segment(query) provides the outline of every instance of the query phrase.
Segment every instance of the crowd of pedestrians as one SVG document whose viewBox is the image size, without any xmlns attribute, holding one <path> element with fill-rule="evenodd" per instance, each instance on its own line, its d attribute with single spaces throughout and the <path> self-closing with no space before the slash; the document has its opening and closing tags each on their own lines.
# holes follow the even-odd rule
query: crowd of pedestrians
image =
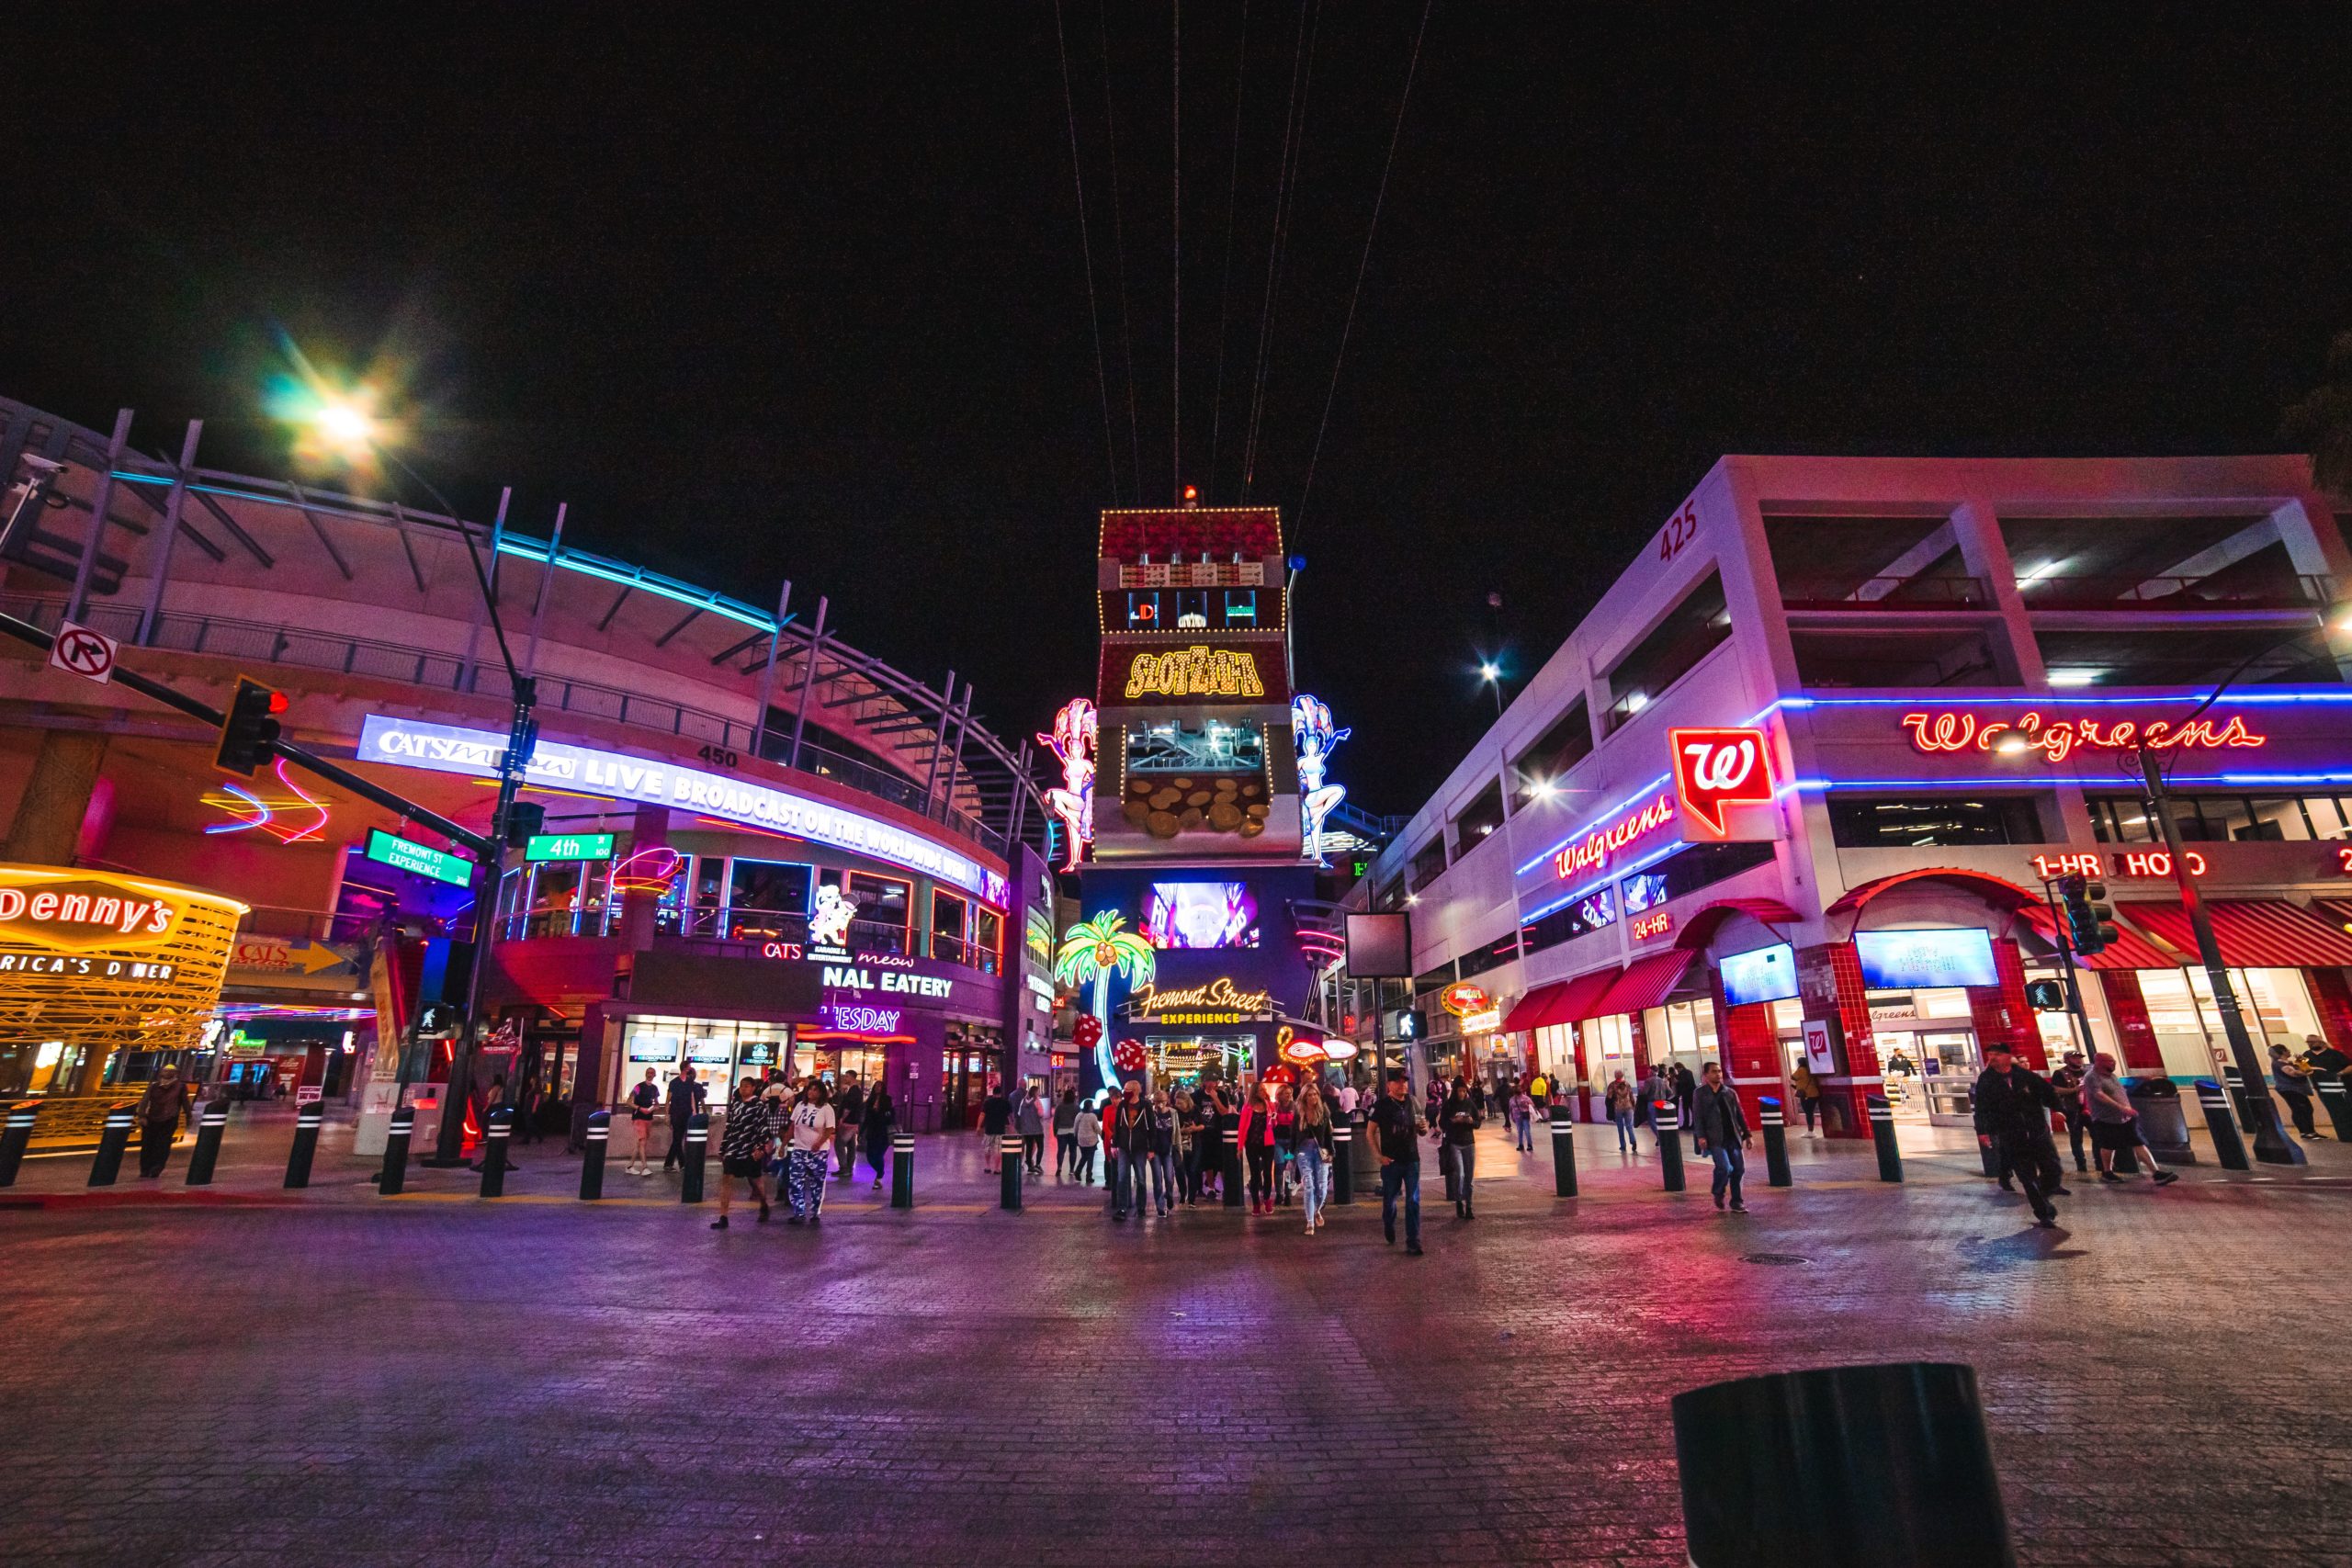
<svg viewBox="0 0 2352 1568">
<path fill-rule="evenodd" d="M 876 1190 L 882 1186 L 897 1113 L 892 1098 L 881 1080 L 866 1087 L 854 1071 L 831 1083 L 816 1073 L 797 1080 L 781 1075 L 740 1078 L 720 1123 L 718 1149 L 722 1170 L 715 1229 L 728 1229 L 734 1185 L 741 1180 L 757 1205 L 760 1223 L 771 1219 L 768 1181 L 788 1208 L 787 1224 L 820 1225 L 827 1180 L 852 1181 L 862 1151 Z M 681 1099 L 696 1098 L 691 1086 Z M 633 1115 L 640 1102 L 632 1096 Z"/>
</svg>

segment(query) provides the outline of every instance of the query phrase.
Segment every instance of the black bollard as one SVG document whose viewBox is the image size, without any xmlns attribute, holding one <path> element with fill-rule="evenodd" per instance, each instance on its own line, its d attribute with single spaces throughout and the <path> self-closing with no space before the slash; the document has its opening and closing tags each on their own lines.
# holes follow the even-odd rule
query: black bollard
<svg viewBox="0 0 2352 1568">
<path fill-rule="evenodd" d="M 1024 1141 L 1017 1134 L 1001 1135 L 1000 1144 L 1001 1182 L 1000 1209 L 1008 1212 L 1020 1212 L 1023 1206 L 1022 1197 Z"/>
<path fill-rule="evenodd" d="M 41 1102 L 38 1100 L 12 1101 L 8 1106 L 4 1127 L 0 1127 L 0 1188 L 12 1187 L 16 1181 L 19 1167 L 33 1132 Z"/>
<path fill-rule="evenodd" d="M 481 1176 L 480 1197 L 495 1198 L 503 1195 L 504 1178 L 507 1169 L 506 1148 L 513 1130 L 514 1110 L 500 1104 L 487 1113 L 481 1156 Z"/>
<path fill-rule="evenodd" d="M 1346 1120 L 1334 1122 L 1332 1128 L 1332 1164 L 1330 1201 L 1340 1204 L 1352 1204 L 1354 1201 L 1354 1145 L 1353 1128 Z"/>
<path fill-rule="evenodd" d="M 1759 1097 L 1759 1120 L 1766 1159 L 1769 1187 L 1788 1188 L 1792 1186 L 1792 1178 L 1787 1156 L 1785 1116 L 1782 1101 L 1776 1097 Z"/>
<path fill-rule="evenodd" d="M 1823 1369 L 1756 1377 L 1688 1391 L 1671 1401 L 1689 1559 L 1696 1568 L 1879 1568 L 1898 1563 L 1931 1568 L 2013 1568 L 2016 1563 L 1973 1370 L 1962 1364 L 1912 1362 Z"/>
<path fill-rule="evenodd" d="M 2258 1130 L 2259 1117 L 2254 1107 L 2253 1098 L 2247 1091 L 2241 1074 L 2235 1066 L 2224 1066 L 2222 1069 L 2223 1079 L 2230 1103 L 2235 1107 L 2240 1128 L 2244 1133 L 2252 1134 Z M 2267 1087 L 2260 1091 L 2267 1093 Z"/>
<path fill-rule="evenodd" d="M 123 1101 L 109 1107 L 106 1113 L 101 1137 L 87 1184 L 94 1187 L 112 1185 L 116 1181 L 132 1126 L 136 1101 Z"/>
<path fill-rule="evenodd" d="M 913 1165 L 915 1139 L 910 1133 L 896 1133 L 892 1138 L 892 1184 L 889 1206 L 894 1209 L 910 1210 L 914 1205 Z"/>
<path fill-rule="evenodd" d="M 2346 1086 L 2340 1077 L 2327 1076 L 2320 1078 L 2317 1086 L 2319 1100 L 2326 1111 L 2338 1141 L 2352 1143 L 2352 1094 L 2347 1094 Z"/>
<path fill-rule="evenodd" d="M 186 1177 L 187 1186 L 209 1186 L 213 1180 L 218 1156 L 229 1115 L 229 1106 L 225 1100 L 214 1100 L 204 1104 L 199 1111 L 198 1135 Z"/>
<path fill-rule="evenodd" d="M 583 1137 L 583 1157 L 579 1195 L 582 1201 L 596 1201 L 602 1198 L 605 1166 L 608 1148 L 610 1123 L 610 1112 L 600 1109 L 589 1116 Z"/>
<path fill-rule="evenodd" d="M 1226 1129 L 1223 1135 L 1224 1144 L 1223 1207 L 1229 1208 L 1243 1206 L 1245 1181 L 1238 1131 L 1238 1127 Z"/>
<path fill-rule="evenodd" d="M 309 1185 L 311 1168 L 323 1118 L 322 1105 L 317 1101 L 301 1106 L 298 1111 L 295 1133 L 283 1185 L 287 1189 L 304 1189 Z"/>
<path fill-rule="evenodd" d="M 402 1104 L 392 1112 L 389 1122 L 386 1145 L 378 1181 L 379 1195 L 396 1195 L 402 1191 L 416 1114 L 414 1107 Z"/>
<path fill-rule="evenodd" d="M 1882 1096 L 1867 1096 L 1866 1104 L 1878 1161 L 1879 1178 L 1882 1181 L 1900 1183 L 1905 1179 L 1890 1101 Z"/>
<path fill-rule="evenodd" d="M 2218 1163 L 2223 1169 L 2246 1170 L 2250 1168 L 2245 1148 L 2222 1087 L 2211 1079 L 2200 1079 L 2195 1086 L 2210 1135 L 2214 1143 Z"/>
<path fill-rule="evenodd" d="M 1660 1100 L 1653 1104 L 1652 1126 L 1657 1139 L 1663 1190 L 1671 1192 L 1683 1191 L 1686 1186 L 1679 1132 L 1679 1110 L 1675 1100 Z"/>
<path fill-rule="evenodd" d="M 1567 1105 L 1554 1105 L 1550 1111 L 1550 1130 L 1555 1178 L 1555 1196 L 1572 1198 L 1578 1195 L 1574 1140 L 1574 1126 Z"/>
<path fill-rule="evenodd" d="M 705 1152 L 708 1135 L 709 1117 L 707 1112 L 696 1111 L 688 1120 L 682 1156 L 681 1202 L 688 1204 L 698 1204 L 704 1201 L 705 1170 Z"/>
</svg>

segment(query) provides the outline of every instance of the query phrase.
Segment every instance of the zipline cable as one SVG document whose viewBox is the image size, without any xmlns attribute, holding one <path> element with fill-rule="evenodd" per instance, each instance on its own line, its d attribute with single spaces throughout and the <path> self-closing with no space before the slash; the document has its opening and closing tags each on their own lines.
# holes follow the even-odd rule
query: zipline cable
<svg viewBox="0 0 2352 1568">
<path fill-rule="evenodd" d="M 1220 452 L 1222 389 L 1226 367 L 1238 175 L 1244 97 L 1249 0 L 1242 0 L 1233 125 L 1229 167 L 1225 255 L 1220 285 L 1220 323 L 1216 375 L 1213 400 L 1212 459 L 1202 491 L 1204 497 L 1215 500 Z"/>
<path fill-rule="evenodd" d="M 1309 24 L 1311 16 L 1320 19 L 1313 0 L 1301 0 L 1300 34 L 1295 43 L 1290 107 L 1286 110 L 1283 145 L 1278 175 L 1275 207 L 1269 248 L 1267 282 L 1262 302 L 1251 409 L 1245 446 L 1241 499 L 1246 505 L 1252 487 L 1271 361 L 1271 343 L 1277 295 L 1279 265 L 1290 209 L 1295 197 L 1295 170 L 1301 150 L 1307 96 L 1311 90 L 1312 61 L 1317 29 Z"/>
<path fill-rule="evenodd" d="M 1119 189 L 1119 170 L 1108 56 L 1107 0 L 1099 0 L 1098 14 L 1102 28 L 1102 59 L 1103 96 L 1111 164 L 1111 183 L 1114 203 L 1115 259 L 1119 275 L 1123 353 L 1125 363 L 1136 502 L 1140 503 L 1142 494 L 1139 436 L 1136 410 L 1131 321 L 1124 253 L 1124 236 Z"/>
<path fill-rule="evenodd" d="M 1118 479 L 1102 341 L 1099 308 L 1092 268 L 1086 207 L 1064 29 L 1061 0 L 1055 0 L 1057 46 L 1072 156 L 1089 306 L 1089 314 L 1097 371 L 1112 500 L 1118 500 Z"/>
</svg>

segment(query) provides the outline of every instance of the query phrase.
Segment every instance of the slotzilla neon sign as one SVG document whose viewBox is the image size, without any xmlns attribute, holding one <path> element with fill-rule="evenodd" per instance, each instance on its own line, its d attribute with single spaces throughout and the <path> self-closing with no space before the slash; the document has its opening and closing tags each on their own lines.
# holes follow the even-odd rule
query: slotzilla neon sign
<svg viewBox="0 0 2352 1568">
<path fill-rule="evenodd" d="M 1674 793 L 1670 786 L 1651 798 L 1639 810 L 1595 829 L 1558 851 L 1554 857 L 1555 873 L 1561 880 L 1572 880 L 1585 873 L 1603 868 L 1613 856 L 1634 841 L 1673 819 L 1676 808 Z"/>
<path fill-rule="evenodd" d="M 1973 713 L 1945 711 L 1907 713 L 1901 721 L 1917 750 L 1924 753 L 2037 750 L 2052 763 L 2063 763 L 2075 750 L 2119 750 L 2144 746 L 2157 750 L 2247 749 L 2262 747 L 2268 737 L 2248 730 L 2242 716 L 2232 716 L 2223 726 L 2200 718 L 2176 725 L 2161 719 L 2143 724 L 2122 719 L 2105 724 L 2095 718 L 2047 717 L 2038 711 L 2027 711 L 2015 721 L 1978 719 Z"/>
</svg>

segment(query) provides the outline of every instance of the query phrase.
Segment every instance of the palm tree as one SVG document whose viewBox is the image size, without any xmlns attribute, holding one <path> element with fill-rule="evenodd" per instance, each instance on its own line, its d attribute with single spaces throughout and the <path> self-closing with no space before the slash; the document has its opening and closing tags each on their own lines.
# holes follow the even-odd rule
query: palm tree
<svg viewBox="0 0 2352 1568">
<path fill-rule="evenodd" d="M 2306 446 L 2311 455 L 2313 482 L 2318 489 L 2340 496 L 2352 495 L 2352 332 L 2339 333 L 2331 343 L 2326 360 L 2326 380 L 2287 411 L 2282 423 L 2288 438 Z"/>
<path fill-rule="evenodd" d="M 1124 917 L 1114 911 L 1104 911 L 1069 929 L 1060 941 L 1053 970 L 1057 982 L 1076 986 L 1092 982 L 1092 1012 L 1103 1027 L 1095 1047 L 1096 1066 L 1106 1092 L 1117 1077 L 1112 1056 L 1111 1021 L 1108 1016 L 1109 978 L 1115 972 L 1126 977 L 1131 985 L 1150 983 L 1157 966 L 1153 949 L 1140 934 L 1125 930 Z"/>
</svg>

